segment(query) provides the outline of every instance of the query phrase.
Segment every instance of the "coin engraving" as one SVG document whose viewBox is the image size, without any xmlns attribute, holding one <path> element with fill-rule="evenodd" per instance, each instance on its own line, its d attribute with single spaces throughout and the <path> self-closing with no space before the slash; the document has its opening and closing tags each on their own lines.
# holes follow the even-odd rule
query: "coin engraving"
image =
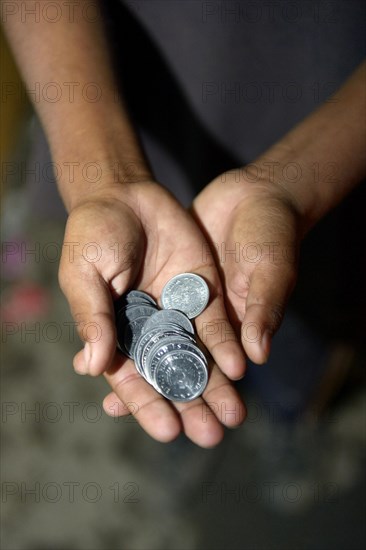
<svg viewBox="0 0 366 550">
<path fill-rule="evenodd" d="M 197 317 L 207 306 L 209 299 L 209 292 L 208 285 L 202 277 L 192 273 L 185 273 L 176 276 L 169 280 L 163 288 L 161 300 L 164 309 L 175 309 L 183 312 L 191 319 Z"/>
</svg>

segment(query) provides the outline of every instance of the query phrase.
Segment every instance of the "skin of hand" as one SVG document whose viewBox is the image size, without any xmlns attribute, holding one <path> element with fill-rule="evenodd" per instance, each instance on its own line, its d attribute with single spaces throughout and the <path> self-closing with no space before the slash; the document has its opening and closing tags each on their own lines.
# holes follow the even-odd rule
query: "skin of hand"
<svg viewBox="0 0 366 550">
<path fill-rule="evenodd" d="M 60 284 L 70 304 L 81 338 L 87 341 L 84 348 L 74 359 L 75 370 L 80 374 L 103 375 L 114 390 L 104 400 L 104 409 L 109 415 L 118 416 L 132 412 L 142 427 L 153 437 L 161 441 L 169 441 L 175 438 L 182 429 L 191 440 L 204 447 L 212 447 L 223 438 L 223 424 L 233 428 L 244 420 L 245 408 L 228 378 L 236 379 L 243 376 L 245 368 L 244 354 L 227 320 L 219 275 L 213 260 L 203 261 L 203 252 L 207 247 L 204 237 L 190 216 L 165 189 L 153 182 L 136 182 L 128 185 L 113 185 L 93 194 L 75 206 L 68 219 L 60 268 Z M 132 361 L 116 351 L 116 336 L 113 306 L 113 300 L 131 287 L 142 289 L 158 300 L 165 284 L 172 276 L 186 271 L 201 274 L 210 287 L 210 301 L 208 307 L 196 320 L 196 329 L 214 359 L 207 387 L 202 397 L 188 403 L 170 403 L 158 393 L 138 374 Z M 205 335 L 218 321 L 228 336 L 223 342 L 219 332 L 207 339 Z"/>
<path fill-rule="evenodd" d="M 248 357 L 257 364 L 265 363 L 269 354 L 272 336 L 281 323 L 286 302 L 295 284 L 297 268 L 297 260 L 300 241 L 300 217 L 290 198 L 283 189 L 265 182 L 254 185 L 239 170 L 235 173 L 229 172 L 217 178 L 200 193 L 193 205 L 193 214 L 211 244 L 211 249 L 224 282 L 226 305 L 231 322 L 240 336 L 243 347 Z M 210 252 L 205 258 L 210 259 Z"/>
</svg>

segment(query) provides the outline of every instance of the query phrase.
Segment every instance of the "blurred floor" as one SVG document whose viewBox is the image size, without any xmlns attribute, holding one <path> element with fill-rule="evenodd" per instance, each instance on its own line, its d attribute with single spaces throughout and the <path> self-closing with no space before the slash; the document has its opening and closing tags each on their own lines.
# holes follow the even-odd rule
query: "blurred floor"
<svg viewBox="0 0 366 550">
<path fill-rule="evenodd" d="M 240 386 L 248 406 L 248 420 L 241 428 L 227 433 L 224 443 L 214 450 L 200 450 L 183 437 L 168 445 L 156 443 L 143 433 L 132 417 L 113 419 L 102 413 L 101 402 L 107 391 L 105 380 L 80 377 L 72 371 L 72 357 L 80 346 L 67 305 L 57 285 L 58 252 L 62 243 L 65 213 L 49 182 L 34 181 L 29 186 L 14 172 L 14 187 L 8 189 L 3 208 L 3 239 L 7 256 L 3 266 L 2 313 L 3 370 L 2 375 L 2 546 L 5 550 L 104 550 L 111 549 L 146 550 L 211 548 L 281 550 L 305 549 L 310 550 L 360 550 L 365 544 L 364 524 L 365 498 L 364 460 L 365 388 L 357 382 L 347 385 L 352 373 L 359 373 L 360 356 L 351 354 L 350 363 L 338 389 L 328 398 L 320 418 L 307 413 L 315 388 L 324 377 L 331 355 L 331 346 L 291 309 L 276 340 L 270 364 L 264 367 L 251 366 L 249 375 Z M 36 137 L 29 157 L 25 138 L 20 158 L 41 158 L 44 145 L 33 122 L 28 129 L 28 136 Z M 323 410 L 315 399 L 315 411 Z M 43 193 L 47 201 L 38 200 Z"/>
</svg>

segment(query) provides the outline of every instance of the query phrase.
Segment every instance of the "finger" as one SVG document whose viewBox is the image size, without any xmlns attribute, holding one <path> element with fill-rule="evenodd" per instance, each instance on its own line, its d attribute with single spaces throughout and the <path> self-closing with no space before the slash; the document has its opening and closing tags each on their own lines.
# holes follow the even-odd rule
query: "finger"
<svg viewBox="0 0 366 550">
<path fill-rule="evenodd" d="M 296 273 L 293 267 L 289 265 L 270 266 L 267 264 L 254 270 L 250 279 L 248 295 L 246 301 L 245 314 L 242 322 L 241 333 L 241 337 L 243 346 L 250 359 L 258 364 L 262 364 L 266 362 L 268 358 L 270 350 L 272 337 L 279 327 L 282 321 L 286 304 L 289 296 L 294 286 L 296 278 Z"/>
<path fill-rule="evenodd" d="M 122 403 L 128 405 L 132 413 L 141 426 L 150 436 L 159 441 L 164 442 L 171 441 L 177 437 L 181 430 L 181 424 L 177 414 L 170 405 L 165 398 L 156 392 L 140 375 L 136 370 L 133 361 L 116 354 L 112 365 L 104 375 L 107 381 L 110 385 L 113 391 Z"/>
<path fill-rule="evenodd" d="M 225 426 L 229 428 L 234 428 L 240 426 L 244 421 L 246 417 L 246 408 L 239 394 L 234 387 L 231 381 L 223 374 L 219 368 L 215 365 L 212 370 L 209 382 L 202 396 L 205 402 L 206 408 L 204 413 L 205 417 L 214 414 L 218 420 Z"/>
<path fill-rule="evenodd" d="M 103 399 L 103 408 L 106 414 L 113 417 L 118 417 L 127 416 L 132 414 L 134 410 L 134 404 L 127 405 L 123 402 L 120 399 L 115 392 L 111 392 Z"/>
<path fill-rule="evenodd" d="M 242 378 L 244 375 L 246 367 L 245 355 L 234 331 L 228 319 L 225 308 L 223 295 L 220 281 L 216 279 L 210 282 L 204 273 L 203 275 L 209 285 L 211 298 L 207 308 L 195 320 L 197 332 L 203 344 L 207 347 L 215 362 L 219 367 L 230 379 L 235 380 Z"/>
<path fill-rule="evenodd" d="M 193 442 L 205 448 L 215 447 L 223 438 L 224 434 L 224 426 L 231 427 L 235 427 L 241 424 L 245 417 L 245 408 L 239 396 L 233 387 L 231 383 L 216 365 L 212 369 L 207 387 L 201 397 L 187 403 L 174 402 L 175 407 L 181 416 L 184 432 Z"/>
<path fill-rule="evenodd" d="M 211 373 L 209 383 L 202 397 L 187 403 L 171 402 L 180 415 L 184 431 L 187 437 L 201 447 L 208 448 L 214 447 L 222 440 L 224 433 L 223 425 L 232 428 L 239 426 L 244 421 L 246 414 L 246 409 L 239 395 L 230 382 L 215 364 Z M 113 391 L 105 399 L 103 404 L 105 412 L 111 416 L 122 416 L 134 412 L 135 405 L 123 402 Z"/>
<path fill-rule="evenodd" d="M 187 404 L 171 403 L 177 410 L 181 417 L 184 433 L 191 441 L 204 448 L 210 448 L 215 446 L 223 439 L 224 431 L 211 409 L 202 399 L 199 398 Z M 103 408 L 108 415 L 114 417 L 123 416 L 134 413 L 135 407 L 134 403 L 125 404 L 113 391 L 105 397 L 103 404 Z"/>
<path fill-rule="evenodd" d="M 200 397 L 188 402 L 174 402 L 174 406 L 179 413 L 182 423 L 184 432 L 189 439 L 194 443 L 204 448 L 211 448 L 217 445 L 223 439 L 224 433 L 223 427 L 217 419 L 215 415 L 206 414 L 206 409 L 207 407 L 203 399 Z"/>
</svg>

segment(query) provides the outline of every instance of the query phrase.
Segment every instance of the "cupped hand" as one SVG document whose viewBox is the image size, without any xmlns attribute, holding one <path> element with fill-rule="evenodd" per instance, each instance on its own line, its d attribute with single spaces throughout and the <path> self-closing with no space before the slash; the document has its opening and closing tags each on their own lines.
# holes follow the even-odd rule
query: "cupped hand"
<svg viewBox="0 0 366 550">
<path fill-rule="evenodd" d="M 81 337 L 85 344 L 84 349 L 75 356 L 74 369 L 81 374 L 104 375 L 113 390 L 104 400 L 104 410 L 111 415 L 121 415 L 132 412 L 143 428 L 153 437 L 162 441 L 172 440 L 183 430 L 191 440 L 202 446 L 213 446 L 223 437 L 223 425 L 236 426 L 242 422 L 245 414 L 244 406 L 229 380 L 242 377 L 245 369 L 244 353 L 228 322 L 219 275 L 212 257 L 208 262 L 204 256 L 208 246 L 203 235 L 191 217 L 165 189 L 153 182 L 138 182 L 126 185 L 112 185 L 92 194 L 72 209 L 67 223 L 59 276 L 61 287 L 68 300 Z M 130 288 L 142 289 L 159 301 L 162 289 L 170 277 L 183 272 L 193 272 L 202 276 L 210 286 L 210 304 L 196 320 L 196 329 L 214 359 L 207 387 L 202 397 L 188 403 L 171 403 L 161 396 L 138 374 L 132 361 L 117 352 L 113 300 Z"/>
<path fill-rule="evenodd" d="M 247 356 L 256 363 L 261 364 L 267 360 L 273 335 L 280 325 L 287 300 L 295 284 L 300 237 L 300 217 L 291 196 L 281 185 L 262 180 L 254 183 L 246 177 L 244 169 L 222 174 L 211 183 L 195 198 L 192 210 L 195 218 L 211 245 L 211 250 L 224 281 L 225 300 L 230 320 L 240 334 L 242 344 Z M 207 251 L 207 261 L 211 262 L 211 252 Z"/>
</svg>

